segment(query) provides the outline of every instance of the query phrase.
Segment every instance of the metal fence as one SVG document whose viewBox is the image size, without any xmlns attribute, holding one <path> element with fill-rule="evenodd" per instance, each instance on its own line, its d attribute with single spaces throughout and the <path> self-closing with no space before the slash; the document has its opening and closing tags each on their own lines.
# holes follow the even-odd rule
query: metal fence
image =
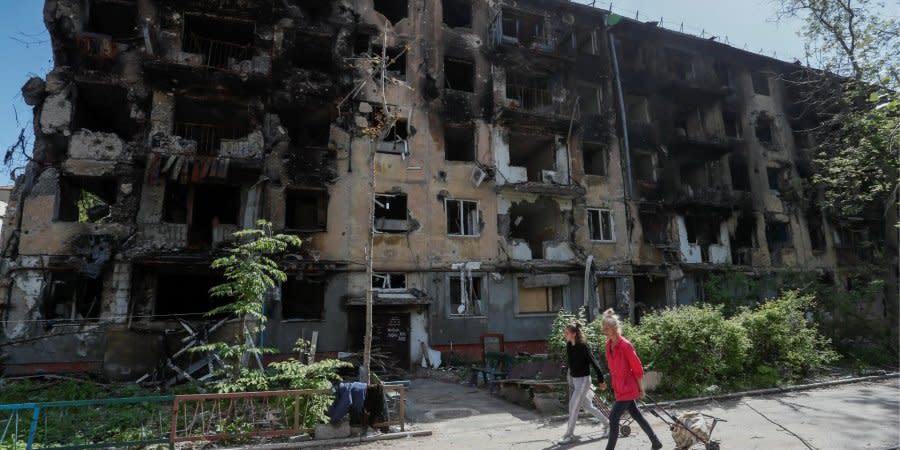
<svg viewBox="0 0 900 450">
<path fill-rule="evenodd" d="M 255 437 L 291 436 L 311 432 L 321 419 L 315 411 L 330 404 L 333 397 L 331 389 L 317 390 L 298 390 L 121 398 L 86 400 L 0 404 L 0 450 L 36 449 L 71 450 L 102 448 L 147 447 L 174 448 L 174 443 L 239 440 Z M 385 385 L 386 421 L 374 424 L 375 428 L 398 426 L 405 432 L 405 387 L 401 385 Z"/>
</svg>

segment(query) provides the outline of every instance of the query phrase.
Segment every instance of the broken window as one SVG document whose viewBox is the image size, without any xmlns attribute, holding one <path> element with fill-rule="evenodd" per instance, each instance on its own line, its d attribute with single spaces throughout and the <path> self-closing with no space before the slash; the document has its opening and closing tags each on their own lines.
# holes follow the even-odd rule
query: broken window
<svg viewBox="0 0 900 450">
<path fill-rule="evenodd" d="M 325 230 L 327 227 L 327 218 L 328 196 L 326 191 L 322 190 L 311 190 L 293 189 L 285 192 L 285 228 L 293 230 L 311 231 L 316 230 Z"/>
<path fill-rule="evenodd" d="M 608 175 L 608 147 L 604 144 L 584 142 L 583 145 L 583 151 L 584 169 L 586 174 L 604 176 Z"/>
<path fill-rule="evenodd" d="M 554 200 L 544 197 L 540 197 L 532 203 L 525 202 L 513 203 L 508 212 L 509 220 L 510 238 L 519 239 L 527 243 L 531 253 L 531 258 L 540 259 L 544 257 L 543 249 L 546 242 L 551 242 L 565 238 L 568 232 L 564 217 L 558 205 Z"/>
<path fill-rule="evenodd" d="M 693 78 L 693 69 L 692 62 L 693 56 L 689 53 L 669 48 L 666 48 L 666 60 L 668 72 L 680 80 L 689 80 Z"/>
<path fill-rule="evenodd" d="M 404 233 L 409 231 L 407 203 L 407 196 L 404 194 L 376 194 L 375 199 L 374 227 L 377 232 L 388 233 Z"/>
<path fill-rule="evenodd" d="M 721 86 L 726 87 L 731 87 L 733 86 L 730 66 L 728 64 L 721 61 L 716 61 L 714 64 L 714 70 L 717 78 Z"/>
<path fill-rule="evenodd" d="M 353 35 L 353 55 L 359 55 L 370 54 L 372 51 L 372 34 L 363 32 L 358 32 Z"/>
<path fill-rule="evenodd" d="M 626 112 L 628 121 L 638 123 L 649 123 L 650 121 L 649 111 L 647 97 L 627 95 L 626 98 Z"/>
<path fill-rule="evenodd" d="M 754 93 L 767 96 L 770 95 L 769 76 L 768 74 L 761 72 L 754 71 L 751 75 L 752 82 L 753 88 Z"/>
<path fill-rule="evenodd" d="M 372 289 L 378 290 L 387 289 L 406 289 L 407 285 L 407 279 L 406 274 L 400 273 L 374 273 L 372 279 Z"/>
<path fill-rule="evenodd" d="M 695 193 L 703 189 L 711 186 L 713 182 L 711 179 L 712 175 L 708 167 L 706 162 L 698 162 L 683 163 L 679 168 L 680 180 L 683 186 L 688 186 L 694 189 Z"/>
<path fill-rule="evenodd" d="M 552 105 L 552 100 L 549 89 L 549 79 L 541 77 L 529 76 L 512 72 L 508 72 L 506 82 L 506 98 L 517 102 L 519 107 L 526 110 L 533 110 L 543 108 Z"/>
<path fill-rule="evenodd" d="M 335 65 L 335 60 L 332 53 L 333 36 L 328 34 L 307 33 L 297 29 L 292 39 L 290 39 L 290 33 L 286 33 L 285 40 L 293 41 L 293 45 L 290 50 L 290 56 L 293 67 L 319 72 L 333 72 Z"/>
<path fill-rule="evenodd" d="M 565 306 L 565 293 L 564 286 L 555 286 L 553 287 L 538 287 L 532 288 L 518 287 L 518 305 L 520 314 L 541 314 L 556 313 Z"/>
<path fill-rule="evenodd" d="M 595 30 L 579 33 L 578 49 L 581 54 L 592 55 L 599 55 L 601 50 L 601 46 Z"/>
<path fill-rule="evenodd" d="M 60 192 L 58 205 L 57 220 L 66 222 L 99 223 L 108 221 L 111 213 L 111 208 L 116 202 L 118 186 L 115 178 L 65 176 L 60 179 Z"/>
<path fill-rule="evenodd" d="M 478 208 L 478 203 L 474 201 L 451 199 L 445 199 L 445 205 L 447 220 L 447 234 L 451 236 L 478 236 L 480 233 L 480 220 Z"/>
<path fill-rule="evenodd" d="M 765 144 L 773 144 L 773 130 L 772 132 L 773 123 L 772 119 L 766 116 L 758 116 L 755 129 L 755 134 L 759 142 Z"/>
<path fill-rule="evenodd" d="M 449 161 L 476 161 L 475 148 L 475 127 L 471 125 L 446 125 L 444 129 L 444 147 L 445 159 Z"/>
<path fill-rule="evenodd" d="M 251 59 L 253 55 L 252 48 L 255 38 L 255 22 L 204 15 L 186 14 L 184 18 L 184 24 L 182 40 L 182 51 L 201 55 L 201 65 L 206 67 L 222 69 L 229 69 L 238 62 Z"/>
<path fill-rule="evenodd" d="M 639 324 L 643 316 L 650 311 L 666 307 L 668 300 L 668 290 L 665 276 L 653 276 L 647 274 L 642 276 L 639 275 L 634 277 L 634 316 L 635 324 Z"/>
<path fill-rule="evenodd" d="M 331 124 L 336 117 L 336 109 L 332 103 L 322 102 L 311 102 L 304 104 L 302 108 L 290 109 L 279 114 L 282 125 L 286 128 L 291 141 L 291 145 L 300 149 L 310 147 L 326 148 L 329 144 Z"/>
<path fill-rule="evenodd" d="M 127 94 L 127 90 L 123 87 L 109 84 L 76 82 L 74 113 L 72 124 L 73 130 L 87 129 L 91 131 L 113 133 L 125 139 L 129 139 L 134 129 L 132 122 Z"/>
<path fill-rule="evenodd" d="M 734 138 L 738 139 L 741 138 L 741 124 L 737 115 L 734 111 L 722 110 L 722 119 L 726 137 Z"/>
<path fill-rule="evenodd" d="M 88 19 L 86 24 L 84 30 L 89 32 L 108 35 L 117 40 L 136 36 L 137 4 L 132 1 L 124 1 L 94 0 L 87 3 L 88 9 Z"/>
<path fill-rule="evenodd" d="M 175 135 L 197 142 L 197 153 L 201 155 L 216 155 L 222 147 L 224 142 L 236 140 L 246 137 L 252 130 L 252 122 L 248 106 L 223 101 L 209 100 L 187 97 L 178 97 L 175 102 L 174 125 Z"/>
<path fill-rule="evenodd" d="M 545 23 L 544 17 L 513 10 L 508 8 L 503 8 L 501 15 L 501 29 L 500 38 L 502 42 L 522 45 L 526 47 L 547 47 L 549 43 L 545 30 Z"/>
<path fill-rule="evenodd" d="M 74 320 L 98 318 L 101 312 L 103 288 L 102 277 L 93 279 L 73 271 L 63 271 L 59 272 L 51 272 L 46 299 L 43 305 L 45 319 Z"/>
<path fill-rule="evenodd" d="M 378 12 L 385 16 L 385 18 L 393 24 L 395 24 L 408 16 L 408 7 L 407 0 L 374 0 L 374 9 Z"/>
<path fill-rule="evenodd" d="M 735 249 L 751 249 L 757 247 L 754 243 L 755 239 L 756 220 L 752 217 L 741 217 L 737 219 L 732 246 Z M 744 258 L 736 253 L 732 263 L 740 265 L 750 265 L 749 258 Z"/>
<path fill-rule="evenodd" d="M 509 162 L 511 166 L 522 167 L 526 168 L 527 180 L 533 182 L 553 182 L 555 177 L 556 151 L 555 139 L 551 136 L 529 135 L 518 133 L 509 133 Z"/>
<path fill-rule="evenodd" d="M 472 5 L 470 0 L 442 0 L 442 5 L 443 23 L 451 27 L 471 27 L 472 21 Z"/>
<path fill-rule="evenodd" d="M 327 284 L 322 282 L 316 282 L 302 279 L 290 278 L 281 286 L 281 318 L 287 320 L 322 320 L 324 316 L 325 295 Z"/>
<path fill-rule="evenodd" d="M 473 62 L 452 58 L 444 58 L 444 65 L 445 87 L 448 89 L 467 92 L 474 92 L 474 88 L 475 70 Z"/>
<path fill-rule="evenodd" d="M 643 69 L 645 65 L 644 56 L 645 58 L 644 50 L 637 41 L 625 39 L 617 39 L 616 57 L 620 60 L 623 68 L 628 71 L 635 71 Z"/>
<path fill-rule="evenodd" d="M 600 89 L 594 87 L 584 86 L 579 86 L 577 90 L 579 101 L 580 113 L 585 116 L 590 115 L 599 115 L 602 110 L 602 94 Z"/>
<path fill-rule="evenodd" d="M 786 222 L 768 222 L 766 225 L 766 230 L 767 242 L 770 250 L 788 248 L 792 247 L 790 227 L 790 223 Z"/>
<path fill-rule="evenodd" d="M 377 151 L 382 153 L 397 154 L 408 154 L 408 121 L 404 118 L 397 118 L 391 125 L 384 137 L 382 141 L 378 144 Z"/>
<path fill-rule="evenodd" d="M 749 174 L 749 169 L 746 163 L 742 158 L 733 157 L 729 160 L 729 164 L 732 186 L 733 191 L 745 191 L 749 192 L 751 190 Z"/>
<path fill-rule="evenodd" d="M 820 214 L 815 211 L 809 211 L 807 214 L 807 223 L 812 251 L 822 251 L 826 250 L 826 242 L 823 222 Z"/>
<path fill-rule="evenodd" d="M 449 276 L 449 294 L 450 315 L 480 316 L 484 314 L 484 300 L 482 287 L 484 282 L 484 277 L 480 276 L 463 277 L 459 276 Z"/>
<path fill-rule="evenodd" d="M 615 242 L 613 218 L 611 210 L 607 209 L 588 209 L 588 228 L 591 241 L 610 242 Z"/>
<path fill-rule="evenodd" d="M 406 80 L 406 47 L 393 47 L 389 48 L 385 51 L 379 46 L 374 46 L 372 52 L 379 58 L 384 54 L 386 59 L 384 68 L 387 77 L 402 81 Z"/>
<path fill-rule="evenodd" d="M 775 191 L 781 191 L 781 170 L 777 168 L 770 167 L 766 169 L 767 174 L 768 186 L 770 190 Z"/>
<path fill-rule="evenodd" d="M 599 278 L 596 287 L 599 300 L 599 308 L 602 312 L 609 308 L 613 308 L 617 307 L 616 282 L 615 278 Z"/>
<path fill-rule="evenodd" d="M 709 217 L 701 216 L 686 216 L 684 220 L 688 243 L 703 245 L 719 244 L 719 238 L 720 224 L 718 220 Z"/>
<path fill-rule="evenodd" d="M 187 224 L 187 218 L 189 199 L 190 194 L 188 185 L 181 184 L 170 181 L 166 183 L 164 196 L 163 209 L 163 221 L 168 223 Z"/>
<path fill-rule="evenodd" d="M 655 183 L 657 179 L 656 176 L 656 163 L 653 154 L 641 152 L 635 153 L 634 164 L 635 176 L 637 180 L 642 181 Z"/>
<path fill-rule="evenodd" d="M 189 231 L 188 236 L 190 244 L 196 246 L 206 246 L 213 242 L 214 233 L 218 225 L 235 225 L 239 223 L 239 219 L 241 203 L 241 194 L 240 187 L 236 186 L 220 184 L 196 184 L 191 187 L 192 193 L 188 196 L 193 198 L 188 216 Z"/>
<path fill-rule="evenodd" d="M 642 229 L 644 241 L 651 244 L 665 245 L 669 243 L 667 228 L 668 221 L 657 213 L 648 211 L 640 211 L 639 218 Z"/>
<path fill-rule="evenodd" d="M 178 317 L 200 319 L 208 312 L 214 308 L 229 303 L 232 299 L 224 297 L 214 297 L 209 294 L 210 289 L 224 282 L 224 277 L 217 275 L 200 273 L 186 268 L 182 271 L 162 272 L 157 275 L 154 315 L 158 319 L 162 319 Z"/>
</svg>

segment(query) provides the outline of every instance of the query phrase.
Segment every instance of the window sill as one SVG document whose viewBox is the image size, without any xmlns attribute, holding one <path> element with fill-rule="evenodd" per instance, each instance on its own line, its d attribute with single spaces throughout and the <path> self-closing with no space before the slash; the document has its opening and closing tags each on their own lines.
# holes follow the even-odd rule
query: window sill
<svg viewBox="0 0 900 450">
<path fill-rule="evenodd" d="M 479 319 L 486 320 L 488 316 L 484 315 L 468 315 L 454 314 L 450 314 L 449 316 L 448 314 L 448 319 L 452 320 L 467 319 Z"/>
<path fill-rule="evenodd" d="M 447 234 L 447 237 L 450 238 L 480 238 L 481 236 L 480 234 L 476 235 L 455 235 Z"/>
<path fill-rule="evenodd" d="M 591 240 L 590 242 L 593 244 L 614 244 L 617 242 L 614 240 Z"/>
</svg>

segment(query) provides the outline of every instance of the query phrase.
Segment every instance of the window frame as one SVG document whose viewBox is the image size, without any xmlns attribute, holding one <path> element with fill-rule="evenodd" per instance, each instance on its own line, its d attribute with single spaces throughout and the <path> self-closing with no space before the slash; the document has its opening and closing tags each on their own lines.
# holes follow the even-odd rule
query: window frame
<svg viewBox="0 0 900 450">
<path fill-rule="evenodd" d="M 488 309 L 488 285 L 487 281 L 488 277 L 483 273 L 472 273 L 471 278 L 480 280 L 480 296 L 481 306 L 477 314 L 460 314 L 455 311 L 452 295 L 452 283 L 457 282 L 461 284 L 464 277 L 459 274 L 448 274 L 446 278 L 447 287 L 445 293 L 447 301 L 447 314 L 448 318 L 452 319 L 487 318 L 486 310 Z M 460 284 L 460 289 L 463 287 Z"/>
<path fill-rule="evenodd" d="M 526 289 L 542 289 L 549 290 L 551 296 L 549 299 L 552 304 L 553 289 L 560 289 L 562 296 L 562 301 L 558 310 L 552 311 L 523 312 L 521 309 L 520 292 L 521 289 L 520 284 L 521 283 L 520 278 L 516 277 L 515 290 L 516 295 L 515 300 L 515 309 L 517 317 L 554 317 L 558 315 L 559 311 L 567 309 L 570 302 L 568 286 L 547 286 Z"/>
<path fill-rule="evenodd" d="M 480 223 L 481 223 L 480 203 L 478 200 L 474 200 L 451 198 L 444 198 L 444 206 L 446 222 L 446 234 L 448 237 L 465 238 L 479 238 L 481 235 Z M 450 226 L 449 205 L 450 202 L 458 202 L 459 217 L 461 229 L 459 234 L 451 234 L 449 224 Z M 465 234 L 465 213 L 464 215 L 465 208 L 462 206 L 466 203 L 474 204 L 475 220 L 473 228 L 474 234 Z"/>
<path fill-rule="evenodd" d="M 751 86 L 754 94 L 757 95 L 767 96 L 771 96 L 771 91 L 770 74 L 766 72 L 760 71 L 752 71 L 751 74 Z M 765 82 L 764 86 L 760 83 L 764 81 Z"/>
<path fill-rule="evenodd" d="M 588 232 L 590 241 L 597 243 L 615 243 L 616 239 L 615 228 L 614 229 L 615 221 L 612 209 L 596 207 L 597 208 L 587 208 Z M 606 237 L 609 239 L 604 239 L 603 232 L 603 216 L 605 212 L 608 216 L 609 228 L 609 233 L 611 235 Z M 592 224 L 599 225 L 600 226 L 599 233 L 601 239 L 595 239 Z M 597 216 L 597 223 L 594 222 L 593 217 L 594 212 Z"/>
</svg>

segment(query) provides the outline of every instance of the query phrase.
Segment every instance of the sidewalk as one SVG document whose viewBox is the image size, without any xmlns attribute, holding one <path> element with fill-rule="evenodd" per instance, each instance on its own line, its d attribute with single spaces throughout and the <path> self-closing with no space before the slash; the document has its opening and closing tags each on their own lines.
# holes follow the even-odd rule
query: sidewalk
<svg viewBox="0 0 900 450">
<path fill-rule="evenodd" d="M 887 380 L 844 385 L 827 388 L 756 397 L 747 397 L 685 407 L 728 420 L 718 425 L 714 435 L 724 449 L 798 450 L 817 449 L 890 449 L 900 445 L 900 379 L 895 377 Z M 375 449 L 537 449 L 604 448 L 607 440 L 587 420 L 581 420 L 575 432 L 582 437 L 581 441 L 565 446 L 554 446 L 554 442 L 564 434 L 565 423 L 560 421 L 551 422 L 531 411 L 487 395 L 486 391 L 425 379 L 413 380 L 409 395 L 408 410 L 411 420 L 421 428 L 432 430 L 433 436 L 367 444 L 354 448 Z M 632 424 L 632 435 L 618 440 L 617 449 L 650 449 L 649 441 L 636 424 Z M 645 414 L 668 450 L 674 446 L 669 430 L 655 416 Z"/>
</svg>

